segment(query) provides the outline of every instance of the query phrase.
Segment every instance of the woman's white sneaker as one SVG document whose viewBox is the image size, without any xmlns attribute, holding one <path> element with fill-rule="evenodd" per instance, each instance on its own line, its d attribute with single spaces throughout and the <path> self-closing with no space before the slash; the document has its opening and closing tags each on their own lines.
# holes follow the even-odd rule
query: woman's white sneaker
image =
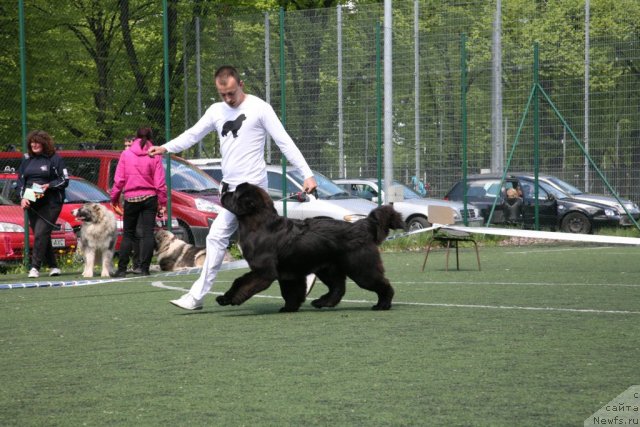
<svg viewBox="0 0 640 427">
<path fill-rule="evenodd" d="M 39 277 L 39 273 L 38 269 L 34 268 L 31 268 L 28 274 L 28 277 L 31 278 L 37 278 Z"/>
<path fill-rule="evenodd" d="M 52 268 L 50 272 L 50 276 L 59 276 L 61 274 L 61 270 L 58 268 Z"/>
</svg>

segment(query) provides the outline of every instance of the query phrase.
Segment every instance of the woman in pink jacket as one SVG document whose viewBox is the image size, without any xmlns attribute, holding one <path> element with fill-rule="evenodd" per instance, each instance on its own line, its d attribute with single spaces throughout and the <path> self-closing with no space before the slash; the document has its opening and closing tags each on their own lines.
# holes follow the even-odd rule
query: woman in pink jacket
<svg viewBox="0 0 640 427">
<path fill-rule="evenodd" d="M 143 275 L 149 275 L 149 270 L 154 248 L 154 230 L 156 222 L 156 214 L 164 214 L 167 198 L 167 191 L 162 156 L 149 157 L 148 151 L 153 145 L 151 128 L 141 128 L 137 130 L 136 138 L 129 149 L 122 152 L 115 174 L 113 186 L 111 192 L 111 203 L 116 211 L 120 210 L 120 196 L 124 194 L 123 236 L 119 253 L 118 269 L 114 277 L 125 277 L 137 226 L 141 225 L 142 234 L 140 242 L 140 264 Z"/>
</svg>

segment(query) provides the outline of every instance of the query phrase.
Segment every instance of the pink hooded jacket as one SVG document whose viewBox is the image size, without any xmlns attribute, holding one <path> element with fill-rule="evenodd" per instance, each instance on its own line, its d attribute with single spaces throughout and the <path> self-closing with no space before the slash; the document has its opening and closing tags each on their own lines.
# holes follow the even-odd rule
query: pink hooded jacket
<svg viewBox="0 0 640 427">
<path fill-rule="evenodd" d="M 116 169 L 113 186 L 111 190 L 111 200 L 112 204 L 119 204 L 121 194 L 124 193 L 124 198 L 147 195 L 156 195 L 158 198 L 158 206 L 166 206 L 167 198 L 167 189 L 165 179 L 165 172 L 162 163 L 162 156 L 149 157 L 148 151 L 153 145 L 148 140 L 144 147 L 140 146 L 141 139 L 135 139 L 130 148 L 122 152 Z"/>
</svg>

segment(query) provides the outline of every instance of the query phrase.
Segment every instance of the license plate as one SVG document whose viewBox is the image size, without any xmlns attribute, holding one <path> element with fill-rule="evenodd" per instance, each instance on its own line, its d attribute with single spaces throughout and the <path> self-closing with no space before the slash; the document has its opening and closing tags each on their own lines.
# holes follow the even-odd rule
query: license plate
<svg viewBox="0 0 640 427">
<path fill-rule="evenodd" d="M 65 247 L 65 239 L 57 238 L 53 238 L 55 239 L 51 239 L 52 245 L 53 247 L 57 248 L 61 247 Z"/>
</svg>

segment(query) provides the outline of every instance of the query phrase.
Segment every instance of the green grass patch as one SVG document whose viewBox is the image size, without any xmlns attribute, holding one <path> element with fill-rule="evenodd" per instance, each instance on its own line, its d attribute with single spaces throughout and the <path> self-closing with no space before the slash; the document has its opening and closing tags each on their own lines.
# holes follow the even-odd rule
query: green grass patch
<svg viewBox="0 0 640 427">
<path fill-rule="evenodd" d="M 62 288 L 0 290 L 0 401 L 0 426 L 74 425 L 363 426 L 500 426 L 581 425 L 586 418 L 631 385 L 640 384 L 637 363 L 640 347 L 639 248 L 561 245 L 537 246 L 481 247 L 482 271 L 477 271 L 474 250 L 465 247 L 460 254 L 461 271 L 455 271 L 455 254 L 449 262 L 454 271 L 444 272 L 444 249 L 430 253 L 426 271 L 420 272 L 424 255 L 420 252 L 385 253 L 383 257 L 388 275 L 396 290 L 393 309 L 387 312 L 371 311 L 376 296 L 350 283 L 343 301 L 336 309 L 316 310 L 306 302 L 298 313 L 277 313 L 282 304 L 277 284 L 239 307 L 219 307 L 209 295 L 201 312 L 189 313 L 167 304 L 190 286 L 196 276 L 157 276 L 96 285 Z M 214 291 L 222 293 L 243 270 L 221 272 Z M 317 283 L 310 298 L 321 296 L 324 285 Z M 63 274 L 62 279 L 79 280 L 78 273 Z M 3 275 L 3 282 L 17 278 Z"/>
</svg>

